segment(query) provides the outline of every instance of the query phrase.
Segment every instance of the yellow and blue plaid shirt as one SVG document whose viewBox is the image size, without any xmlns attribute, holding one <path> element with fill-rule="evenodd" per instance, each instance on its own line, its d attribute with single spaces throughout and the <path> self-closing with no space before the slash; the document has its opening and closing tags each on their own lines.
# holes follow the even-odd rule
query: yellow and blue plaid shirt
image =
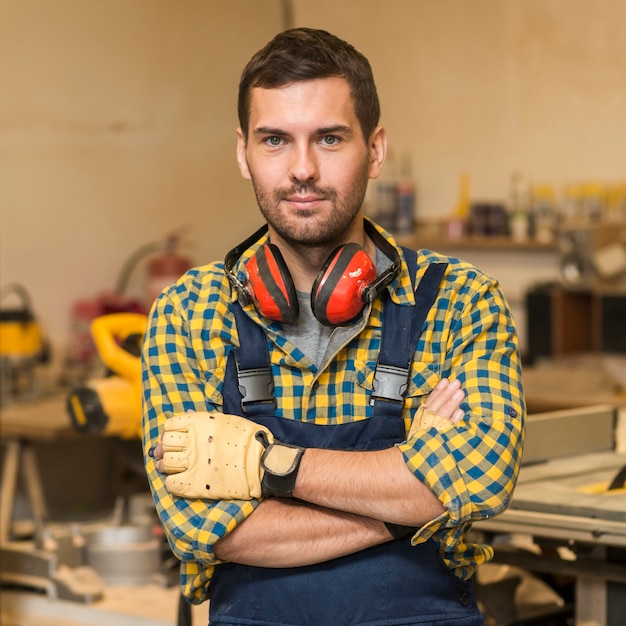
<svg viewBox="0 0 626 626">
<path fill-rule="evenodd" d="M 470 578 L 477 566 L 493 557 L 490 546 L 468 543 L 467 538 L 472 522 L 496 515 L 508 506 L 517 477 L 522 453 L 525 413 L 518 342 L 509 309 L 497 282 L 470 264 L 420 249 L 417 260 L 417 282 L 431 263 L 448 262 L 440 290 L 416 349 L 403 412 L 407 433 L 415 411 L 442 377 L 459 380 L 467 395 L 462 407 L 467 415 L 460 423 L 441 432 L 431 428 L 398 445 L 410 470 L 438 496 L 447 512 L 420 529 L 413 538 L 414 544 L 431 539 L 437 544 L 443 560 L 460 578 Z M 143 443 L 147 474 L 160 519 L 174 554 L 181 560 L 181 585 L 184 594 L 195 604 L 207 600 L 209 583 L 218 562 L 213 551 L 214 544 L 253 512 L 259 501 L 189 500 L 171 496 L 147 451 L 159 442 L 165 418 L 188 411 L 221 411 L 221 391 L 229 352 L 240 345 L 230 304 L 236 299 L 220 262 L 193 269 L 158 297 L 151 313 L 143 351 Z M 261 318 L 252 305 L 244 307 L 248 315 L 266 329 L 278 416 L 321 424 L 339 424 L 371 417 L 370 396 L 381 337 L 381 301 L 374 301 L 363 329 L 320 369 L 285 337 L 280 323 Z M 392 300 L 403 306 L 414 306 L 415 296 L 406 262 L 403 258 L 400 275 L 388 287 Z M 243 254 L 235 269 L 239 271 L 263 240 Z M 391 236 L 379 228 L 384 237 L 397 247 Z"/>
</svg>

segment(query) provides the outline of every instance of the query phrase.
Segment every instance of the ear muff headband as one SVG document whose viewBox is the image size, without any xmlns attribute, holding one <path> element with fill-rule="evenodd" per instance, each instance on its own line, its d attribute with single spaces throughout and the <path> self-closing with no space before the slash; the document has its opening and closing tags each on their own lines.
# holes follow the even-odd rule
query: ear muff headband
<svg viewBox="0 0 626 626">
<path fill-rule="evenodd" d="M 224 262 L 224 269 L 228 280 L 237 293 L 238 299 L 242 306 L 248 304 L 252 301 L 252 297 L 245 283 L 241 281 L 234 271 L 234 266 L 245 251 L 249 248 L 256 242 L 266 233 L 268 229 L 267 225 L 263 225 L 249 237 L 227 253 Z"/>
</svg>

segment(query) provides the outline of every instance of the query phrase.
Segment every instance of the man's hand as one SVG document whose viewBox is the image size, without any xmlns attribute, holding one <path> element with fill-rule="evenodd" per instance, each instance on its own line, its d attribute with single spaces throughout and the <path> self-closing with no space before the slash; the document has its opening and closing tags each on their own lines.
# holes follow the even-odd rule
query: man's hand
<svg viewBox="0 0 626 626">
<path fill-rule="evenodd" d="M 465 397 L 465 393 L 461 388 L 460 382 L 456 380 L 450 381 L 444 377 L 436 386 L 416 412 L 407 437 L 409 439 L 420 431 L 428 430 L 433 427 L 439 430 L 447 429 L 454 425 L 464 417 L 464 411 L 458 407 Z"/>
<path fill-rule="evenodd" d="M 170 474 L 166 479 L 166 486 L 172 494 L 190 498 L 219 499 L 249 499 L 272 495 L 291 496 L 304 449 L 285 445 L 275 440 L 271 432 L 266 428 L 242 417 L 214 412 L 192 412 L 166 419 L 162 441 L 155 451 L 158 471 Z"/>
</svg>

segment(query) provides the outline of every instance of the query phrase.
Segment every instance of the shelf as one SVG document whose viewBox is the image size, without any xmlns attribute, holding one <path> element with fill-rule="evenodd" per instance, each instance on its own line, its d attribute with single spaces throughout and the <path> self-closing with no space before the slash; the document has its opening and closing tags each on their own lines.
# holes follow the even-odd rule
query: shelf
<svg viewBox="0 0 626 626">
<path fill-rule="evenodd" d="M 557 242 L 544 243 L 531 240 L 523 242 L 514 241 L 507 237 L 498 236 L 488 237 L 467 237 L 457 240 L 452 240 L 439 237 L 433 237 L 427 234 L 422 235 L 416 233 L 412 235 L 395 235 L 396 240 L 399 244 L 410 248 L 419 249 L 423 248 L 435 251 L 454 249 L 465 250 L 472 249 L 476 250 L 527 251 L 535 252 L 540 251 L 558 251 L 558 246 Z"/>
</svg>

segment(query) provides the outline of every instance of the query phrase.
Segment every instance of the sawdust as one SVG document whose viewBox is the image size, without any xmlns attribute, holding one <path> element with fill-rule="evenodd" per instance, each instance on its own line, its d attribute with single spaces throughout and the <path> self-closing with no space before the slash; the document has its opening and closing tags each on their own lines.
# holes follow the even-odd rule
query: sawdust
<svg viewBox="0 0 626 626">
<path fill-rule="evenodd" d="M 176 626 L 179 597 L 179 587 L 166 587 L 156 584 L 136 586 L 106 586 L 103 599 L 90 603 L 83 603 L 51 599 L 40 594 L 22 591 L 2 591 L 0 623 L 4 626 L 109 626 L 113 623 L 117 626 Z M 208 602 L 204 604 L 192 607 L 192 622 L 194 626 L 205 626 L 208 622 Z"/>
</svg>

